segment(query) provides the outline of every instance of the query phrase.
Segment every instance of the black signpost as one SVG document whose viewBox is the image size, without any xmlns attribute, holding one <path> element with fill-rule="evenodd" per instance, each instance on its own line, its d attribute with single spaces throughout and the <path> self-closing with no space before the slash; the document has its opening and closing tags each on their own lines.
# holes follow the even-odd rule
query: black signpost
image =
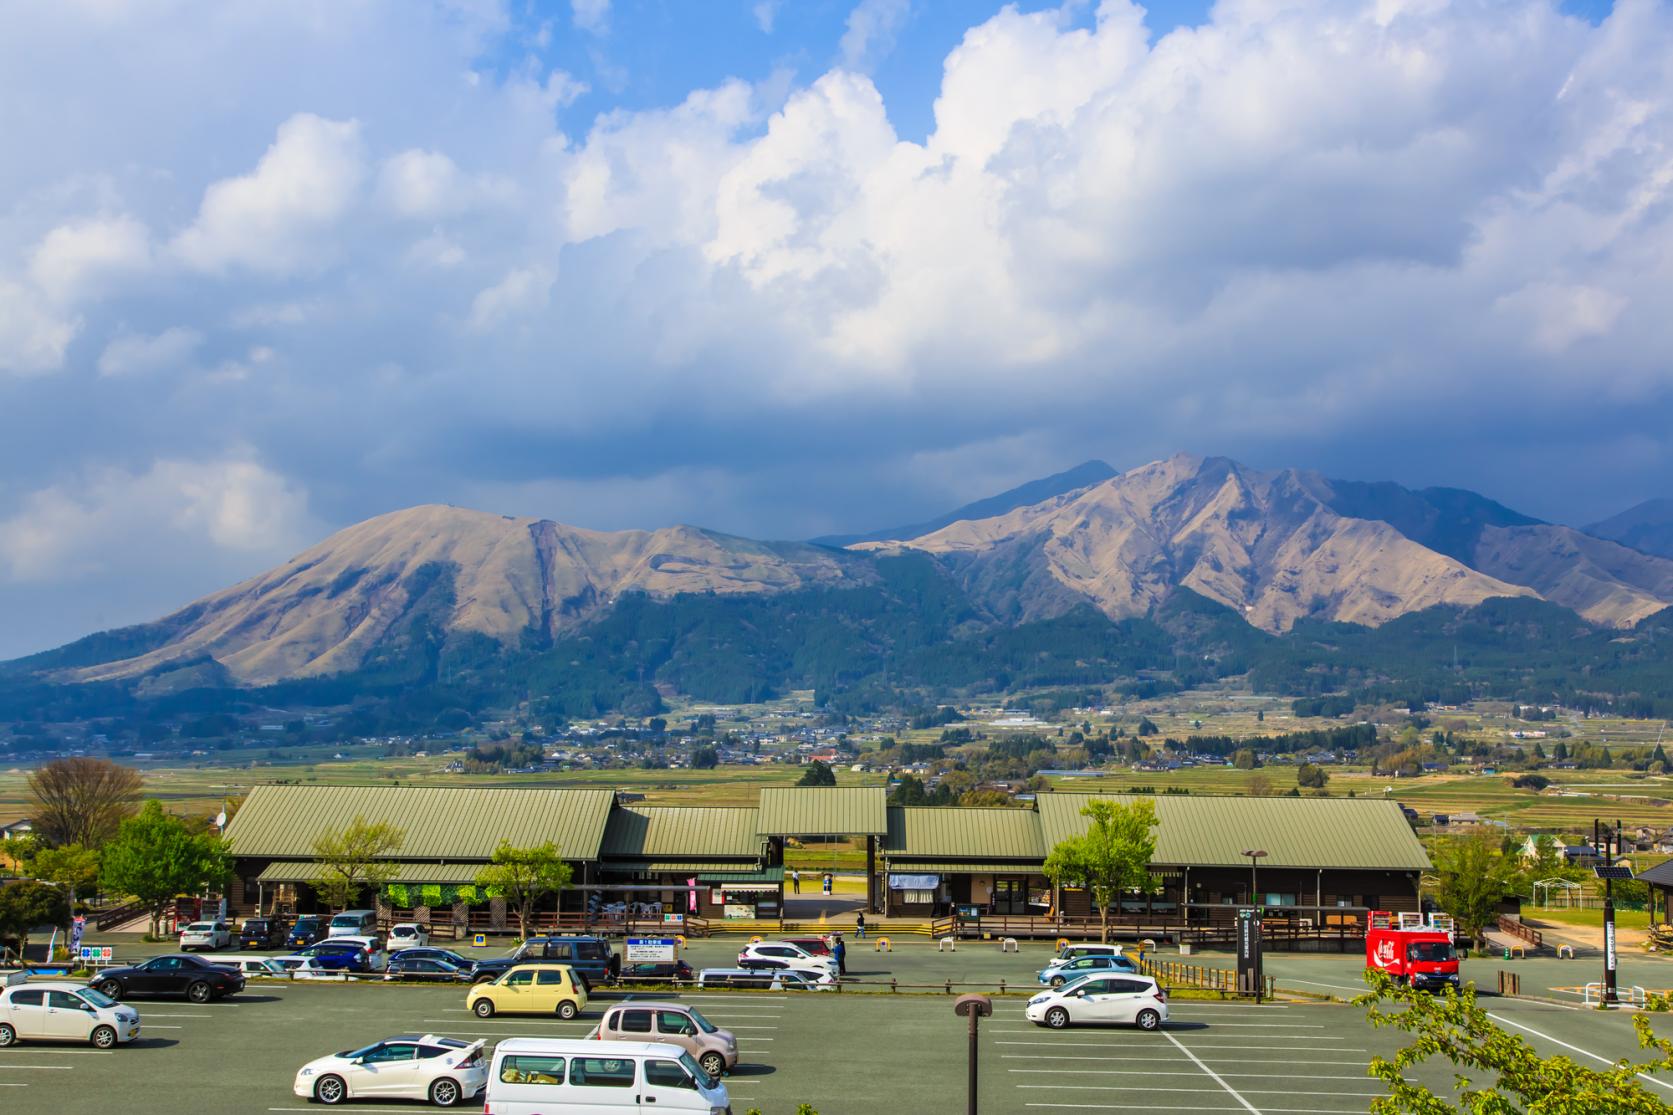
<svg viewBox="0 0 1673 1115">
<path fill-rule="evenodd" d="M 1237 979 L 1239 992 L 1253 995 L 1255 1002 L 1260 1003 L 1263 989 L 1261 921 L 1258 906 L 1239 910 L 1237 929 Z"/>
<path fill-rule="evenodd" d="M 1633 873 L 1629 867 L 1615 863 L 1621 851 L 1621 823 L 1617 821 L 1614 830 L 1594 819 L 1594 847 L 1601 859 L 1593 872 L 1605 882 L 1603 914 L 1604 942 L 1604 960 L 1603 1003 L 1612 1005 L 1617 1002 L 1617 943 L 1612 884 L 1616 879 L 1632 879 Z"/>
</svg>

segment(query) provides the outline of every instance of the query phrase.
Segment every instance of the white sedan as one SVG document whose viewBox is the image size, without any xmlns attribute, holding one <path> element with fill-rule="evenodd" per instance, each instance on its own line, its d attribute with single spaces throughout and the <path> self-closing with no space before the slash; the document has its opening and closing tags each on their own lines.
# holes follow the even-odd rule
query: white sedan
<svg viewBox="0 0 1673 1115">
<path fill-rule="evenodd" d="M 181 929 L 179 947 L 183 953 L 194 949 L 217 950 L 230 947 L 232 940 L 232 932 L 228 923 L 221 921 L 203 921 L 190 923 Z"/>
<path fill-rule="evenodd" d="M 293 1092 L 297 1096 L 329 1105 L 366 1097 L 426 1100 L 437 1106 L 450 1107 L 481 1095 L 486 1088 L 488 1068 L 481 1054 L 483 1040 L 469 1043 L 452 1038 L 428 1034 L 395 1036 L 358 1049 L 316 1059 L 303 1067 L 296 1075 Z"/>
</svg>

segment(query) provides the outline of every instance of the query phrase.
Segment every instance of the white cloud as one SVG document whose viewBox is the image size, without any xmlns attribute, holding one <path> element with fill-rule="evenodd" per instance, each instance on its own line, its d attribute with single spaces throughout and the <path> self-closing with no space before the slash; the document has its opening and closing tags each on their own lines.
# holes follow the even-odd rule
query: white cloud
<svg viewBox="0 0 1673 1115">
<path fill-rule="evenodd" d="M 452 159 L 436 151 L 409 150 L 391 157 L 383 164 L 379 181 L 379 193 L 385 204 L 398 214 L 405 217 L 431 218 L 456 211 L 469 203 L 469 188 Z"/>
<path fill-rule="evenodd" d="M 111 467 L 93 467 L 75 480 L 30 492 L 13 515 L 0 521 L 0 572 L 12 581 L 37 583 L 75 580 L 107 568 L 124 568 L 131 558 L 160 546 L 209 546 L 224 550 L 279 554 L 295 546 L 316 527 L 309 514 L 306 491 L 245 455 L 206 460 L 161 459 L 140 472 Z"/>
<path fill-rule="evenodd" d="M 554 276 L 548 268 L 536 265 L 513 269 L 494 285 L 479 292 L 473 299 L 469 321 L 470 329 L 481 332 L 504 325 L 516 318 L 526 316 L 544 307 L 547 303 Z"/>
<path fill-rule="evenodd" d="M 760 30 L 766 34 L 773 34 L 777 12 L 780 6 L 781 0 L 760 0 L 752 7 L 752 14 Z"/>
<path fill-rule="evenodd" d="M 574 26 L 582 30 L 594 34 L 603 34 L 608 30 L 611 5 L 611 0 L 571 0 Z"/>
<path fill-rule="evenodd" d="M 145 226 L 131 216 L 85 219 L 51 229 L 34 251 L 30 263 L 30 275 L 37 287 L 57 303 L 67 303 L 95 290 L 100 280 L 116 275 L 141 271 L 150 261 L 149 235 Z"/>
<path fill-rule="evenodd" d="M 65 315 L 50 305 L 30 286 L 0 279 L 0 370 L 19 375 L 33 375 L 55 371 L 62 366 L 67 348 L 80 328 L 80 318 Z"/>
<path fill-rule="evenodd" d="M 132 334 L 119 337 L 108 344 L 99 357 L 97 367 L 101 376 L 119 376 L 150 373 L 184 365 L 191 358 L 204 339 L 202 334 L 192 329 L 177 326 L 169 328 L 154 336 Z"/>
<path fill-rule="evenodd" d="M 911 0 L 860 0 L 849 14 L 839 46 L 841 63 L 846 68 L 867 72 L 894 49 L 896 37 L 910 12 Z"/>
<path fill-rule="evenodd" d="M 222 271 L 233 265 L 278 275 L 316 269 L 329 249 L 319 235 L 335 226 L 353 202 L 364 172 L 360 127 L 357 121 L 333 121 L 302 112 L 281 124 L 276 137 L 251 174 L 215 182 L 206 189 L 195 223 L 176 238 L 173 248 L 189 265 L 207 271 Z"/>
</svg>

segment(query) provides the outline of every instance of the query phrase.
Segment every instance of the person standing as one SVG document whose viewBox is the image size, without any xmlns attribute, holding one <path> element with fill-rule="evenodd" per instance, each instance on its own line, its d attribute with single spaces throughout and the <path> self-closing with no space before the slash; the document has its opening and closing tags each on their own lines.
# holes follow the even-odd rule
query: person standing
<svg viewBox="0 0 1673 1115">
<path fill-rule="evenodd" d="M 800 883 L 799 870 L 792 868 L 791 873 L 791 877 L 792 889 L 794 894 L 800 894 Z"/>
<path fill-rule="evenodd" d="M 856 938 L 862 940 L 865 938 L 866 926 L 866 921 L 863 911 L 857 915 L 856 924 Z"/>
<path fill-rule="evenodd" d="M 833 888 L 833 875 L 828 871 L 823 873 L 822 880 L 823 894 L 828 896 L 832 894 Z"/>
<path fill-rule="evenodd" d="M 845 962 L 846 952 L 846 947 L 840 934 L 836 934 L 832 942 L 832 951 L 837 964 L 839 977 L 846 976 L 846 966 Z"/>
</svg>

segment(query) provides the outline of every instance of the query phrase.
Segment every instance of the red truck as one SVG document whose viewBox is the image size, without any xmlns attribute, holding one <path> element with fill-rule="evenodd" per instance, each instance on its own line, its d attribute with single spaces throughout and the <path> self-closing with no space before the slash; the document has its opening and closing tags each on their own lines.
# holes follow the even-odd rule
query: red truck
<svg viewBox="0 0 1673 1115">
<path fill-rule="evenodd" d="M 1389 972 L 1398 981 L 1419 989 L 1436 990 L 1448 985 L 1456 989 L 1460 986 L 1459 963 L 1453 940 L 1453 921 L 1444 915 L 1372 911 L 1366 938 L 1366 965 Z"/>
</svg>

